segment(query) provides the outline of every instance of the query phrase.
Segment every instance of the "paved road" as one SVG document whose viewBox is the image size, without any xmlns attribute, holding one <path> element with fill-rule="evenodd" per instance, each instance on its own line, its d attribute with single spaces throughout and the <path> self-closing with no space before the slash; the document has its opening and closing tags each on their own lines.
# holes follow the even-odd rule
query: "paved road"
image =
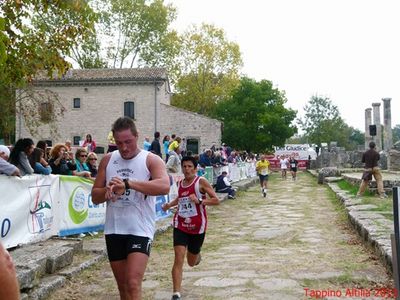
<svg viewBox="0 0 400 300">
<path fill-rule="evenodd" d="M 332 297 L 328 299 L 372 299 L 376 288 L 390 288 L 392 283 L 384 268 L 373 254 L 365 248 L 354 231 L 350 228 L 333 195 L 326 186 L 318 185 L 315 178 L 305 173 L 299 175 L 298 181 L 281 180 L 277 174 L 272 175 L 268 198 L 263 198 L 257 186 L 241 193 L 236 200 L 228 200 L 215 207 L 209 208 L 209 227 L 202 253 L 203 260 L 199 266 L 192 268 L 185 266 L 182 296 L 186 299 L 290 299 L 312 299 L 312 295 L 323 291 L 333 293 L 337 296 L 341 293 L 341 297 Z M 143 285 L 145 299 L 171 299 L 171 282 L 170 271 L 173 260 L 172 240 L 171 229 L 156 238 Z M 64 288 L 52 295 L 51 299 L 118 299 L 117 288 L 107 262 L 104 262 L 75 278 Z M 358 289 L 359 294 L 346 294 L 353 288 Z M 365 297 L 349 297 L 362 295 Z"/>
</svg>

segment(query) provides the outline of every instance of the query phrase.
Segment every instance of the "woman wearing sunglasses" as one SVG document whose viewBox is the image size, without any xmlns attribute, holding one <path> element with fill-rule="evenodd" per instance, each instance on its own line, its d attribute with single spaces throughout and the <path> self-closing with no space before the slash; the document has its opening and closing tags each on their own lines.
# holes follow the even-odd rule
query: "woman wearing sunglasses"
<svg viewBox="0 0 400 300">
<path fill-rule="evenodd" d="M 91 173 L 91 177 L 94 178 L 97 176 L 98 169 L 97 164 L 97 160 L 98 160 L 97 156 L 94 152 L 90 152 L 88 155 L 86 162 L 86 166 L 87 165 L 89 170 Z"/>
<path fill-rule="evenodd" d="M 91 173 L 86 163 L 86 160 L 88 156 L 87 152 L 85 148 L 79 148 L 76 150 L 75 157 L 76 171 L 74 171 L 73 175 L 78 176 L 89 178 L 91 177 Z"/>
</svg>

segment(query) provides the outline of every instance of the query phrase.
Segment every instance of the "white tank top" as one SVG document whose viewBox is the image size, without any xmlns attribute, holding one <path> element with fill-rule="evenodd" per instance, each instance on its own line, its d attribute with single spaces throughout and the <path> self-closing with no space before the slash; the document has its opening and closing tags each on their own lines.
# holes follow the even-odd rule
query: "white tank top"
<svg viewBox="0 0 400 300">
<path fill-rule="evenodd" d="M 147 196 L 137 191 L 131 189 L 117 199 L 115 202 L 107 201 L 106 217 L 104 234 L 129 234 L 147 237 L 153 239 L 155 228 L 155 220 L 156 216 L 155 209 L 155 196 Z M 108 183 L 112 177 L 118 177 L 122 179 L 128 178 L 134 181 L 148 181 L 151 176 L 146 164 L 146 159 L 150 152 L 142 150 L 134 158 L 127 160 L 123 159 L 118 151 L 113 152 L 106 168 L 106 182 Z"/>
</svg>

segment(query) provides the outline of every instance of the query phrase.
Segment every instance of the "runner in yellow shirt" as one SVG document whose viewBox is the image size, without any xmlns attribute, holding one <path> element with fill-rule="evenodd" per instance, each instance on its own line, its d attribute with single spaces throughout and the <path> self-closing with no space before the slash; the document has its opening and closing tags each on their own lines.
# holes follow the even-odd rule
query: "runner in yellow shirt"
<svg viewBox="0 0 400 300">
<path fill-rule="evenodd" d="M 267 194 L 267 187 L 269 170 L 270 162 L 267 160 L 265 155 L 261 155 L 261 159 L 256 164 L 256 170 L 259 176 L 260 184 L 261 188 L 261 192 L 264 198 Z"/>
</svg>

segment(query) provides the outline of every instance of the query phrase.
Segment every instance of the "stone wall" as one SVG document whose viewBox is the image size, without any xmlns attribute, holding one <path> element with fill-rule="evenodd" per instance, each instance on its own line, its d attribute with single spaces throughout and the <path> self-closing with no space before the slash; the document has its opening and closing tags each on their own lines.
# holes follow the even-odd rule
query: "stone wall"
<svg viewBox="0 0 400 300">
<path fill-rule="evenodd" d="M 388 157 L 388 166 L 389 170 L 396 171 L 400 171 L 400 151 L 395 149 L 391 149 L 389 152 Z"/>
<path fill-rule="evenodd" d="M 220 121 L 195 113 L 186 111 L 172 106 L 161 104 L 160 110 L 162 117 L 160 121 L 160 128 L 165 132 L 174 133 L 181 137 L 196 139 L 199 141 L 199 150 L 201 151 L 212 146 L 214 144 L 218 146 L 221 145 L 221 128 L 222 124 Z"/>
<path fill-rule="evenodd" d="M 204 116 L 186 111 L 169 105 L 169 95 L 166 89 L 166 84 L 161 85 L 135 83 L 135 84 L 101 85 L 90 86 L 86 85 L 50 86 L 46 88 L 56 92 L 65 108 L 64 116 L 56 125 L 58 129 L 59 136 L 51 136 L 49 125 L 41 126 L 37 135 L 31 135 L 25 126 L 21 117 L 21 127 L 17 116 L 16 137 L 32 137 L 35 142 L 39 140 L 51 140 L 53 144 L 67 140 L 73 141 L 73 136 L 79 136 L 83 140 L 87 133 L 91 134 L 99 146 L 107 147 L 107 136 L 114 121 L 124 115 L 124 101 L 134 101 L 135 122 L 139 133 L 139 146 L 143 145 L 144 137 L 148 136 L 152 140 L 155 131 L 160 131 L 161 137 L 175 133 L 182 137 L 191 137 L 199 140 L 199 149 L 210 148 L 212 144 L 221 145 L 221 122 Z M 73 98 L 80 98 L 81 108 L 73 108 Z"/>
<path fill-rule="evenodd" d="M 52 140 L 53 142 L 63 142 L 68 139 L 72 141 L 74 136 L 79 136 L 84 138 L 87 133 L 91 133 L 96 142 L 103 145 L 107 145 L 107 136 L 111 128 L 112 123 L 119 117 L 124 116 L 124 101 L 134 101 L 135 121 L 139 131 L 140 143 L 142 143 L 144 136 L 153 136 L 155 127 L 154 110 L 155 112 L 155 90 L 153 85 L 139 84 L 134 85 L 102 86 L 64 86 L 46 87 L 58 94 L 61 102 L 65 108 L 64 116 L 57 125 L 59 129 L 59 137 L 54 136 L 50 136 L 49 125 L 44 125 L 39 128 L 39 134 L 33 137 L 35 141 L 41 139 Z M 73 108 L 73 98 L 80 98 L 81 108 Z M 21 137 L 29 137 L 31 135 L 23 125 L 21 131 Z M 18 119 L 17 117 L 17 138 L 18 136 Z M 160 99 L 165 97 L 157 95 Z"/>
<path fill-rule="evenodd" d="M 364 151 L 345 151 L 341 149 L 336 149 L 331 151 L 323 150 L 321 154 L 317 157 L 315 165 L 317 169 L 328 167 L 347 168 L 363 168 L 365 164 L 361 162 Z M 380 153 L 379 167 L 382 169 L 388 169 L 388 159 L 386 153 Z M 393 156 L 393 161 L 397 161 L 397 167 L 400 163 L 400 157 Z M 392 168 L 394 167 L 392 165 L 389 170 L 397 170 Z M 397 152 L 400 154 L 400 152 L 398 150 Z"/>
</svg>

